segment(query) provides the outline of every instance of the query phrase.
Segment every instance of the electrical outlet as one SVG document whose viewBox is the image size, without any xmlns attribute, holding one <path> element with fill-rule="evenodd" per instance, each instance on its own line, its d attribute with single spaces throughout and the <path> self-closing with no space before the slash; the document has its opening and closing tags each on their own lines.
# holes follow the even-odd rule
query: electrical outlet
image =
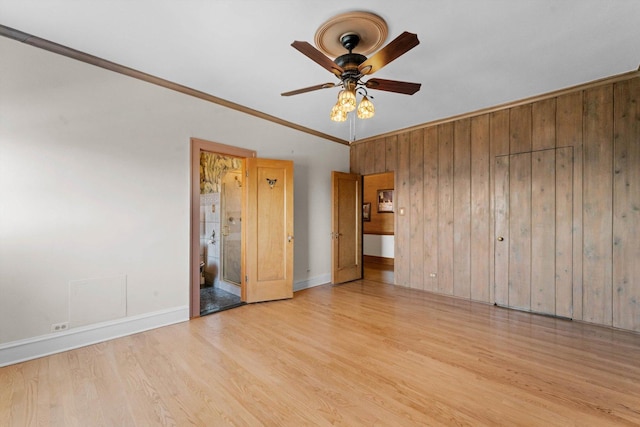
<svg viewBox="0 0 640 427">
<path fill-rule="evenodd" d="M 63 322 L 61 323 L 52 324 L 51 327 L 51 332 L 59 332 L 67 330 L 69 327 L 69 323 L 67 322 Z"/>
</svg>

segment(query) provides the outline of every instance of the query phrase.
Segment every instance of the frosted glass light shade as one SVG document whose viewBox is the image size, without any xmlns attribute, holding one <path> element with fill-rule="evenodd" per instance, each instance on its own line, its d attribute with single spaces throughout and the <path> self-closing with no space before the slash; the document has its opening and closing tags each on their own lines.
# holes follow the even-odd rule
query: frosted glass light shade
<svg viewBox="0 0 640 427">
<path fill-rule="evenodd" d="M 359 105 L 357 110 L 357 114 L 358 118 L 363 119 L 367 119 L 373 117 L 375 113 L 375 109 L 373 103 L 369 100 L 367 96 L 364 96 Z"/>
<path fill-rule="evenodd" d="M 338 104 L 341 109 L 347 113 L 356 110 L 356 98 L 355 91 L 349 90 L 341 90 L 338 96 Z"/>
<path fill-rule="evenodd" d="M 341 109 L 339 105 L 335 104 L 332 109 L 330 113 L 330 118 L 332 121 L 339 122 L 343 122 L 347 120 L 347 113 Z"/>
</svg>

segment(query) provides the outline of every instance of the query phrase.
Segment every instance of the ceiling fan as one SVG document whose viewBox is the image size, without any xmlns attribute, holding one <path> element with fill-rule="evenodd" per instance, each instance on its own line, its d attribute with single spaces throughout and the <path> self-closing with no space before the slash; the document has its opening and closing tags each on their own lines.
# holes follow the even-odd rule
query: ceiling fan
<svg viewBox="0 0 640 427">
<path fill-rule="evenodd" d="M 332 60 L 309 43 L 302 41 L 294 41 L 291 45 L 306 56 L 335 75 L 340 81 L 336 83 L 325 83 L 282 93 L 281 96 L 290 96 L 308 92 L 340 86 L 343 88 L 339 94 L 338 101 L 332 110 L 330 117 L 335 121 L 345 121 L 347 113 L 356 109 L 356 92 L 363 95 L 357 114 L 359 118 L 368 118 L 373 116 L 374 112 L 373 104 L 368 99 L 367 89 L 372 89 L 411 95 L 417 92 L 421 88 L 421 83 L 415 83 L 392 80 L 372 78 L 366 81 L 360 80 L 364 77 L 374 73 L 418 45 L 419 41 L 416 34 L 405 31 L 392 41 L 369 58 L 361 54 L 352 52 L 360 43 L 360 36 L 353 32 L 344 33 L 340 38 L 340 43 L 348 52 Z"/>
</svg>

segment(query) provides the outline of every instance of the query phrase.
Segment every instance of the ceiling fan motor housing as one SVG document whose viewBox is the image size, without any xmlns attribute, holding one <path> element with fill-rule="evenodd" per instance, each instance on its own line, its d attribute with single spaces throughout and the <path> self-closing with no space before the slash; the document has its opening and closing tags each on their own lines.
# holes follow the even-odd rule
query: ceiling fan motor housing
<svg viewBox="0 0 640 427">
<path fill-rule="evenodd" d="M 350 71 L 357 70 L 358 66 L 364 62 L 367 58 L 363 55 L 355 53 L 349 53 L 340 56 L 335 59 L 335 63 L 346 71 Z"/>
</svg>

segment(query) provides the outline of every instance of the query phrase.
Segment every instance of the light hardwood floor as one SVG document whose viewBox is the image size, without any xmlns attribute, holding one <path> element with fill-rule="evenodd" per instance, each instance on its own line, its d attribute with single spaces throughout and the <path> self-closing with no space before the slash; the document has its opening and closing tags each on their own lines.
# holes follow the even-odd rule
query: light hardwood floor
<svg viewBox="0 0 640 427">
<path fill-rule="evenodd" d="M 373 281 L 389 284 L 394 284 L 394 269 L 393 265 L 387 265 L 378 263 L 368 262 L 363 263 L 363 278 L 368 280 Z"/>
<path fill-rule="evenodd" d="M 125 426 L 188 425 L 293 426 L 314 425 L 373 426 L 446 425 L 601 426 L 640 425 L 640 335 L 581 323 L 528 314 L 371 281 L 359 281 L 337 286 L 326 285 L 298 292 L 292 300 L 247 305 L 190 321 L 0 369 L 0 426 Z"/>
</svg>

